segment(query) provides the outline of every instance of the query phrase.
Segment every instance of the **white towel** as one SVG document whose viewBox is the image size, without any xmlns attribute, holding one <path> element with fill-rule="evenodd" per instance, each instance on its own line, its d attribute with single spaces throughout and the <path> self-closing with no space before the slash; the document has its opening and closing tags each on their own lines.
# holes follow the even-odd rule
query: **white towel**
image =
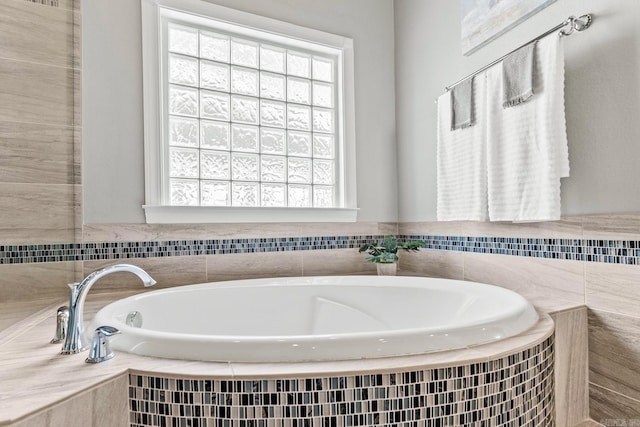
<svg viewBox="0 0 640 427">
<path fill-rule="evenodd" d="M 486 102 L 486 91 L 485 74 L 480 74 L 473 81 L 473 104 L 475 120 L 474 126 L 456 130 L 451 130 L 451 98 L 449 93 L 445 93 L 438 98 L 437 149 L 437 219 L 441 221 L 468 220 L 487 221 L 487 191 L 485 106 Z"/>
<path fill-rule="evenodd" d="M 534 96 L 527 102 L 512 108 L 502 109 L 502 71 L 500 67 L 495 67 L 487 71 L 487 155 L 489 216 L 492 221 L 538 221 L 559 219 L 561 214 L 560 179 L 569 175 L 569 166 L 564 105 L 564 55 L 562 38 L 557 35 L 551 35 L 538 42 L 535 61 Z"/>
</svg>

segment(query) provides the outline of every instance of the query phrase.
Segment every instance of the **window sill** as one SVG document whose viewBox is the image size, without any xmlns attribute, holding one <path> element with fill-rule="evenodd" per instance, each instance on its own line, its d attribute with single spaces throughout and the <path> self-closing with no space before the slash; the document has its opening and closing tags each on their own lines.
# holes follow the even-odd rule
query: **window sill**
<svg viewBox="0 0 640 427">
<path fill-rule="evenodd" d="M 143 205 L 147 224 L 201 223 L 271 223 L 294 222 L 356 222 L 358 209 L 344 208 L 267 208 L 221 207 L 183 206 L 161 206 Z"/>
</svg>

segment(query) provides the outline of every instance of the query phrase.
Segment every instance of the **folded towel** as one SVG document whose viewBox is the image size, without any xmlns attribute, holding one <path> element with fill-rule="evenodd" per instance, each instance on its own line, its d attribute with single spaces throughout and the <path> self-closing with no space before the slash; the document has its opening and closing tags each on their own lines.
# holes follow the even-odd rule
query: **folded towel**
<svg viewBox="0 0 640 427">
<path fill-rule="evenodd" d="M 517 108 L 502 108 L 502 75 L 500 67 L 495 67 L 487 71 L 487 154 L 489 218 L 493 221 L 531 221 L 556 220 L 560 218 L 561 203 L 560 196 L 560 178 L 569 175 L 568 148 L 564 107 L 564 55 L 562 38 L 555 34 L 539 41 L 534 66 L 534 88 L 535 96 Z"/>
<path fill-rule="evenodd" d="M 464 81 L 453 87 L 450 92 L 451 102 L 451 130 L 456 130 L 472 126 L 474 124 L 473 99 L 473 78 Z"/>
<path fill-rule="evenodd" d="M 475 126 L 453 131 L 451 127 L 451 97 L 446 93 L 438 97 L 437 144 L 437 219 L 441 221 L 468 220 L 484 221 L 488 219 L 487 210 L 487 186 L 485 116 L 486 97 L 485 77 L 483 73 L 473 80 L 474 101 L 472 107 L 475 112 L 477 122 Z"/>
<path fill-rule="evenodd" d="M 521 48 L 507 56 L 502 62 L 503 94 L 503 108 L 513 107 L 527 101 L 533 94 L 534 62 L 536 41 Z"/>
</svg>

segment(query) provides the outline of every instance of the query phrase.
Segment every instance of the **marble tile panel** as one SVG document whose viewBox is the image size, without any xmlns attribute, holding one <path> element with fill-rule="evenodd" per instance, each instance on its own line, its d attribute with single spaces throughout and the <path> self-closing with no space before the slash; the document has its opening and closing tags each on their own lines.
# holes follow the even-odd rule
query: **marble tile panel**
<svg viewBox="0 0 640 427">
<path fill-rule="evenodd" d="M 0 243 L 5 244 L 56 243 L 74 241 L 74 185 L 64 185 L 0 183 L 0 234 Z"/>
<path fill-rule="evenodd" d="M 640 401 L 635 400 L 592 383 L 589 390 L 590 402 L 590 413 L 592 420 L 605 426 L 635 426 L 640 424 Z"/>
<path fill-rule="evenodd" d="M 48 411 L 43 411 L 33 415 L 29 416 L 22 420 L 12 423 L 7 426 L 12 427 L 32 427 L 36 426 L 49 427 L 49 419 L 50 415 L 49 415 Z"/>
<path fill-rule="evenodd" d="M 50 299 L 37 300 L 33 299 L 28 301 L 14 301 L 8 302 L 4 301 L 0 302 L 0 344 L 1 346 L 9 332 L 7 331 L 15 326 L 25 319 L 32 316 L 41 311 L 53 306 Z M 63 302 L 63 297 L 59 299 Z"/>
<path fill-rule="evenodd" d="M 464 264 L 464 276 L 466 280 L 497 285 L 513 290 L 525 297 L 535 305 L 549 312 L 556 311 L 585 304 L 583 262 L 510 256 L 469 253 L 465 253 Z"/>
<path fill-rule="evenodd" d="M 627 316 L 596 310 L 589 310 L 589 382 L 626 396 L 639 402 L 637 408 L 640 414 L 640 317 Z"/>
<path fill-rule="evenodd" d="M 75 10 L 79 10 L 81 0 L 23 0 L 42 7 L 60 8 L 63 9 Z"/>
<path fill-rule="evenodd" d="M 82 184 L 82 128 L 78 126 L 73 126 L 73 184 L 80 185 Z"/>
<path fill-rule="evenodd" d="M 72 101 L 73 103 L 71 111 L 72 117 L 72 124 L 75 126 L 82 126 L 82 71 L 79 69 L 74 72 L 73 77 L 72 85 L 73 95 Z"/>
<path fill-rule="evenodd" d="M 388 223 L 379 223 L 378 226 L 378 233 L 376 234 L 385 235 L 398 235 L 398 225 L 399 224 L 390 222 Z"/>
<path fill-rule="evenodd" d="M 69 294 L 67 284 L 73 282 L 75 262 L 58 262 L 56 263 L 41 263 L 0 265 L 0 303 L 5 304 L 62 298 L 67 298 Z"/>
<path fill-rule="evenodd" d="M 578 217 L 567 217 L 558 221 L 530 223 L 492 222 L 458 221 L 445 221 L 398 223 L 398 234 L 404 234 L 449 235 L 462 236 L 493 237 L 570 238 L 582 238 L 582 219 Z"/>
<path fill-rule="evenodd" d="M 69 127 L 8 122 L 0 122 L 0 182 L 63 184 L 74 184 L 74 142 L 73 129 Z"/>
<path fill-rule="evenodd" d="M 0 59 L 0 120 L 4 121 L 25 122 L 46 124 L 65 125 L 69 126 L 73 124 L 74 81 L 79 81 L 78 72 L 72 69 L 14 60 Z"/>
<path fill-rule="evenodd" d="M 93 389 L 91 393 L 92 397 L 92 426 L 109 427 L 118 427 L 128 425 L 129 418 L 128 389 L 128 375 L 121 375 L 100 385 Z"/>
<path fill-rule="evenodd" d="M 594 215 L 582 217 L 584 239 L 590 239 L 623 240 L 640 240 L 640 213 L 631 213 L 627 214 Z"/>
<path fill-rule="evenodd" d="M 211 239 L 232 238 L 236 239 L 245 238 L 336 236 L 371 235 L 381 235 L 378 223 L 232 223 L 223 224 L 84 224 L 83 229 L 83 242 L 125 241 Z M 386 226 L 381 228 L 386 232 Z"/>
<path fill-rule="evenodd" d="M 364 254 L 359 253 L 357 249 L 351 249 L 320 250 L 308 251 L 303 251 L 303 276 L 310 276 L 335 275 L 359 275 L 376 274 L 376 267 L 375 263 L 367 262 Z"/>
<path fill-rule="evenodd" d="M 113 427 L 120 427 L 128 425 L 129 413 L 127 393 L 128 389 L 128 377 L 123 374 L 114 379 L 106 381 L 89 390 L 85 391 L 51 407 L 43 410 L 20 421 L 10 424 L 11 427 L 32 427 L 36 426 L 53 427 L 88 426 Z"/>
<path fill-rule="evenodd" d="M 81 243 L 82 241 L 83 208 L 84 207 L 83 200 L 83 185 L 74 185 L 73 188 L 74 188 L 73 201 L 74 201 L 73 212 L 74 236 L 73 241 L 75 243 Z"/>
<path fill-rule="evenodd" d="M 551 315 L 555 323 L 555 376 L 556 422 L 558 426 L 574 426 L 589 416 L 588 397 L 588 362 L 587 357 L 588 351 L 587 308 L 583 308 L 558 312 Z"/>
<path fill-rule="evenodd" d="M 630 316 L 640 316 L 640 266 L 634 265 L 599 263 L 585 263 L 586 296 L 587 304 L 591 309 L 607 311 Z"/>
<path fill-rule="evenodd" d="M 62 67 L 74 67 L 74 14 L 72 10 L 53 7 L 43 7 L 39 4 L 21 0 L 5 0 L 0 3 L 0 32 L 0 57 L 10 59 L 40 63 Z"/>
<path fill-rule="evenodd" d="M 460 280 L 464 280 L 464 254 L 460 252 L 422 249 L 418 252 L 412 253 L 400 253 L 399 274 L 404 275 L 436 277 Z"/>
<path fill-rule="evenodd" d="M 206 257 L 207 261 L 207 281 L 213 281 L 234 280 L 269 277 L 291 277 L 302 276 L 302 260 L 303 256 L 301 251 L 290 251 L 288 252 L 275 252 L 236 254 L 210 255 Z"/>
<path fill-rule="evenodd" d="M 91 292 L 103 292 L 117 290 L 146 291 L 157 289 L 176 286 L 194 284 L 206 282 L 206 256 L 183 256 L 181 257 L 155 258 L 117 260 L 85 261 L 83 267 L 83 277 L 96 270 L 112 265 L 123 263 L 135 265 L 143 269 L 156 280 L 157 284 L 149 288 L 145 288 L 138 277 L 133 274 L 124 272 L 110 274 L 100 279 Z"/>
<path fill-rule="evenodd" d="M 576 424 L 575 423 L 575 427 L 602 427 L 603 425 L 590 419 L 588 419 Z"/>
</svg>

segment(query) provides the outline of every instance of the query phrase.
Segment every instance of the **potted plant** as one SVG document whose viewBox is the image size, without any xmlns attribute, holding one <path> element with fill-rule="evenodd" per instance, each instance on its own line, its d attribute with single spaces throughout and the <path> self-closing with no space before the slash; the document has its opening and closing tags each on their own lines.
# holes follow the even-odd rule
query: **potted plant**
<svg viewBox="0 0 640 427">
<path fill-rule="evenodd" d="M 425 241 L 417 241 L 398 243 L 398 239 L 393 236 L 385 236 L 382 242 L 364 244 L 359 249 L 360 254 L 366 251 L 370 256 L 365 260 L 376 263 L 378 275 L 396 275 L 397 269 L 397 262 L 399 259 L 398 250 L 403 250 L 409 252 L 414 252 L 418 251 L 420 247 L 424 245 Z"/>
</svg>

